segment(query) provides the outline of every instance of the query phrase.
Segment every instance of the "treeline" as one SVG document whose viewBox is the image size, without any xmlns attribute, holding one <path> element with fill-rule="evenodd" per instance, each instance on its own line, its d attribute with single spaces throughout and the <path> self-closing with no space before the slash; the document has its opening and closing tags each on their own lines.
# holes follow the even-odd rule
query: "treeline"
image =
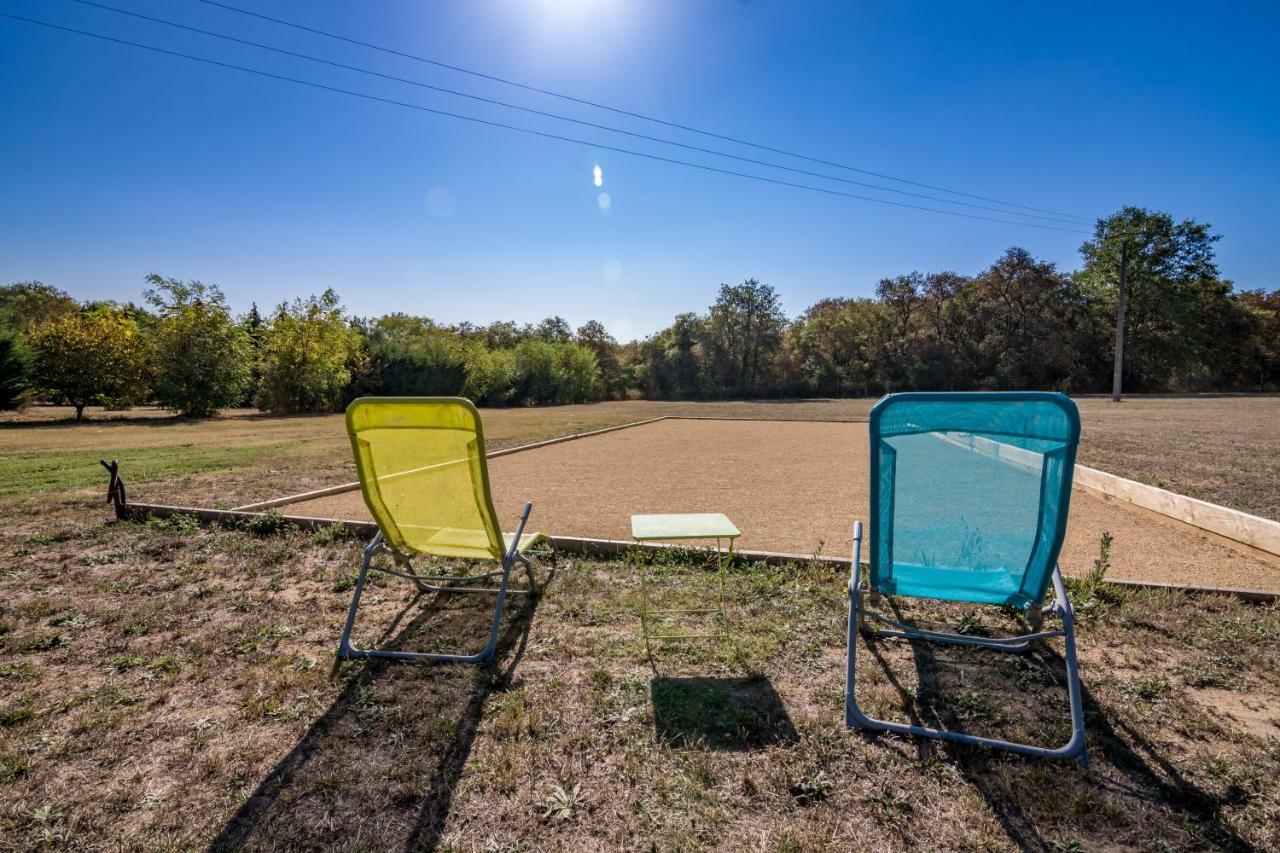
<svg viewBox="0 0 1280 853">
<path fill-rule="evenodd" d="M 753 280 L 722 290 L 707 315 L 683 314 L 669 328 L 624 350 L 638 389 L 648 397 L 700 398 L 724 396 L 861 396 L 906 390 L 1048 389 L 1080 393 L 1110 390 L 1121 255 L 1125 257 L 1127 303 L 1124 387 L 1131 391 L 1275 390 L 1280 384 L 1280 291 L 1238 291 L 1219 275 L 1213 247 L 1218 239 L 1204 224 L 1130 207 L 1097 223 L 1093 237 L 1081 246 L 1082 268 L 1069 275 L 1015 246 L 976 276 L 949 272 L 901 275 L 879 281 L 874 298 L 832 298 L 817 302 L 792 321 L 783 314 L 774 290 Z"/>
<path fill-rule="evenodd" d="M 272 313 L 233 316 L 217 286 L 151 275 L 142 305 L 76 301 L 60 290 L 34 281 L 0 287 L 0 406 L 11 408 L 35 399 L 71 404 L 79 417 L 89 404 L 120 409 L 149 401 L 186 415 L 207 416 L 229 407 L 252 405 L 273 413 L 337 411 L 356 395 L 463 395 L 487 406 L 569 403 L 633 396 L 692 399 L 805 395 L 852 396 L 903 390 L 1044 389 L 1086 392 L 1109 389 L 1122 257 L 1127 295 L 1125 388 L 1132 391 L 1211 390 L 1272 390 L 1280 386 L 1280 291 L 1237 290 L 1219 275 L 1209 226 L 1132 207 L 1097 223 L 1094 236 L 1081 246 L 1082 268 L 1069 275 L 1015 246 L 979 274 L 914 273 L 881 280 L 874 298 L 823 299 L 792 320 L 785 315 L 774 287 L 752 280 L 722 288 L 706 314 L 680 314 L 670 327 L 643 340 L 619 345 L 596 320 L 575 329 L 558 316 L 526 326 L 507 322 L 447 326 L 406 314 L 350 319 L 333 291 L 280 305 Z"/>
<path fill-rule="evenodd" d="M 275 414 L 340 411 L 354 397 L 364 395 L 465 395 L 487 406 L 585 402 L 626 393 L 615 343 L 599 323 L 588 323 L 575 332 L 559 317 L 534 326 L 498 323 L 485 327 L 443 327 L 426 318 L 395 314 L 374 319 L 348 318 L 333 290 L 279 306 L 266 317 L 255 306 L 244 316 L 234 317 L 219 287 L 198 282 L 150 275 L 142 305 L 107 302 L 78 303 L 63 291 L 37 281 L 0 286 L 0 408 L 16 408 L 35 400 L 72 405 L 78 419 L 91 404 L 119 410 L 150 402 L 187 416 L 211 416 L 226 408 L 252 405 Z"/>
</svg>

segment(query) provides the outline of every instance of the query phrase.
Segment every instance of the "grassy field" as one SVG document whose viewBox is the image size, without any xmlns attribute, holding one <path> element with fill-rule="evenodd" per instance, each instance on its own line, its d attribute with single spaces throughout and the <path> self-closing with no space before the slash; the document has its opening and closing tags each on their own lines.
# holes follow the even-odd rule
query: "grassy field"
<svg viewBox="0 0 1280 853">
<path fill-rule="evenodd" d="M 706 848 L 783 850 L 846 849 L 861 843 L 887 849 L 1276 849 L 1280 837 L 1280 610 L 1230 600 L 1076 587 L 1091 763 L 1087 769 L 849 732 L 842 724 L 844 580 L 816 567 L 737 567 L 728 586 L 736 625 L 729 643 L 662 649 L 651 666 L 638 631 L 634 566 L 567 558 L 543 563 L 544 596 L 510 615 L 494 667 L 349 665 L 333 671 L 332 658 L 361 545 L 329 532 L 110 522 L 98 457 L 120 457 L 138 498 L 229 505 L 353 478 L 339 417 L 275 418 L 247 414 L 189 423 L 145 411 L 73 426 L 40 409 L 0 425 L 0 556 L 0 848 L 416 849 Z M 1119 407 L 1084 399 L 1085 463 L 1276 518 L 1279 398 L 1138 398 Z M 868 639 L 862 703 L 868 710 L 1018 737 L 1065 738 L 1060 647 L 1017 658 Z M 486 425 L 495 448 L 662 414 L 821 418 L 865 418 L 868 402 L 621 404 L 486 412 Z M 406 584 L 383 576 L 372 587 L 360 637 L 412 648 L 464 645 L 486 617 L 479 600 L 410 603 Z M 910 614 L 974 631 L 999 631 L 1003 616 L 959 607 L 914 608 Z M 653 568 L 665 577 L 693 570 L 676 561 Z"/>
</svg>

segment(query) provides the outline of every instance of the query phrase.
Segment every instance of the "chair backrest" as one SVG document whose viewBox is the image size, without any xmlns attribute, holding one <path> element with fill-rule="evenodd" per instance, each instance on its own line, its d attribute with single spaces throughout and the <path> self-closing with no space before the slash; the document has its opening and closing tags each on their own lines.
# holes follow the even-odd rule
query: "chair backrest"
<svg viewBox="0 0 1280 853">
<path fill-rule="evenodd" d="M 347 409 L 346 421 L 364 497 L 388 544 L 396 550 L 450 557 L 472 558 L 488 555 L 500 560 L 505 549 L 491 498 L 480 414 L 470 401 L 462 398 L 415 398 L 381 397 L 356 399 Z"/>
<path fill-rule="evenodd" d="M 1042 602 L 1065 534 L 1080 425 L 1077 406 L 1063 394 L 1042 392 L 999 393 L 904 393 L 884 396 L 870 413 L 871 471 L 871 584 L 881 592 L 921 597 L 1024 606 Z"/>
</svg>

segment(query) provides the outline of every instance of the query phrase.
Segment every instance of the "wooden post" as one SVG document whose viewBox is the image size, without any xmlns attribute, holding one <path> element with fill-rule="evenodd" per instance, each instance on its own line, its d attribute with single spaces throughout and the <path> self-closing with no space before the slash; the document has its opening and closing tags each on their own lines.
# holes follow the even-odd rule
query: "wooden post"
<svg viewBox="0 0 1280 853">
<path fill-rule="evenodd" d="M 1112 402 L 1121 402 L 1126 308 L 1126 280 L 1127 262 L 1129 242 L 1127 237 L 1122 243 L 1117 302 L 1112 393 Z"/>
</svg>

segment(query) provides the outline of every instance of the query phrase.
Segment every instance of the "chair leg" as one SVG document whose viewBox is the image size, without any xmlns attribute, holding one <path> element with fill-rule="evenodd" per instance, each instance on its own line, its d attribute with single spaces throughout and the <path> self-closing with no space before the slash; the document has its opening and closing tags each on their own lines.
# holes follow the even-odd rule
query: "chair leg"
<svg viewBox="0 0 1280 853">
<path fill-rule="evenodd" d="M 540 589 L 537 582 L 532 561 L 522 554 L 517 554 L 515 559 L 523 565 L 525 570 L 527 587 L 519 590 L 515 589 L 509 590 L 510 594 L 522 594 L 526 595 L 531 599 L 536 599 L 540 593 Z"/>
<path fill-rule="evenodd" d="M 489 662 L 493 658 L 496 648 L 502 615 L 508 591 L 511 567 L 515 561 L 514 553 L 504 559 L 502 580 L 497 597 L 487 642 L 479 657 L 480 662 Z"/>
<path fill-rule="evenodd" d="M 501 585 L 495 590 L 497 597 L 486 643 L 481 651 L 473 655 L 427 652 L 407 652 L 390 650 L 358 648 L 350 640 L 371 561 L 381 543 L 376 539 L 366 550 L 353 592 L 352 600 L 336 656 L 342 660 L 366 658 L 377 658 L 412 661 L 439 661 L 461 663 L 488 663 L 495 655 L 502 614 L 505 608 L 511 565 L 515 561 L 513 556 L 504 557 Z M 470 592 L 482 590 L 464 590 Z"/>
<path fill-rule="evenodd" d="M 859 707 L 856 700 L 857 644 L 859 625 L 863 608 L 861 587 L 851 585 L 847 643 L 846 694 L 845 713 L 847 726 L 950 741 L 998 749 L 1035 757 L 1055 759 L 1074 759 L 1087 766 L 1087 758 L 1082 701 L 1082 692 L 1076 655 L 1073 614 L 1059 570 L 1055 567 L 1053 579 L 1057 601 L 1054 609 L 1062 619 L 1068 696 L 1073 733 L 1066 744 L 1057 748 L 1049 748 L 921 726 L 882 720 L 867 715 Z"/>
<path fill-rule="evenodd" d="M 361 566 L 354 587 L 352 599 L 349 608 L 337 655 L 339 659 L 349 659 L 365 656 L 365 652 L 354 647 L 350 641 L 358 610 L 359 604 L 370 563 L 382 541 L 382 535 L 380 531 L 365 549 L 363 554 Z"/>
</svg>

